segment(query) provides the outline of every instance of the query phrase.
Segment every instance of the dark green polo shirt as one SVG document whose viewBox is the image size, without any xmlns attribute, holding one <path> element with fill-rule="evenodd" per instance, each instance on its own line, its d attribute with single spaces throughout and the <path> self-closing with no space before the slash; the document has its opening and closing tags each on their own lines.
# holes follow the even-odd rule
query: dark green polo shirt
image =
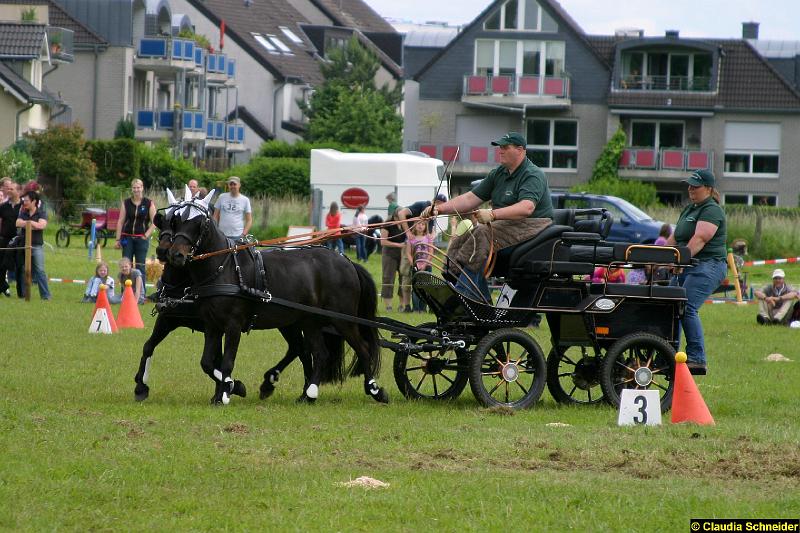
<svg viewBox="0 0 800 533">
<path fill-rule="evenodd" d="M 708 222 L 718 227 L 716 233 L 694 257 L 700 260 L 716 259 L 725 260 L 727 256 L 726 242 L 727 232 L 726 216 L 723 209 L 713 198 L 709 198 L 698 204 L 690 204 L 682 211 L 677 222 L 674 234 L 677 244 L 685 246 L 694 235 L 697 222 L 702 221 Z"/>
<path fill-rule="evenodd" d="M 526 199 L 535 203 L 535 209 L 529 218 L 553 218 L 553 208 L 548 184 L 544 172 L 526 158 L 512 174 L 503 165 L 494 169 L 471 191 L 483 201 L 491 200 L 493 208 L 497 209 L 515 204 Z"/>
</svg>

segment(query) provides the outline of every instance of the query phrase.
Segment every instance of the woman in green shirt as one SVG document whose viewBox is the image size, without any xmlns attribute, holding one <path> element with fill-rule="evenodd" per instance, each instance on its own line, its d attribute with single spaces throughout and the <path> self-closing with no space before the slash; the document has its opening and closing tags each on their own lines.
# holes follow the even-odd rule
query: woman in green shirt
<svg viewBox="0 0 800 533">
<path fill-rule="evenodd" d="M 700 170 L 695 172 L 684 181 L 688 183 L 688 194 L 691 202 L 680 215 L 673 235 L 669 237 L 667 244 L 685 246 L 689 248 L 693 258 L 698 260 L 699 264 L 694 267 L 688 268 L 673 278 L 672 284 L 684 287 L 686 291 L 687 303 L 681 323 L 686 339 L 687 364 L 692 374 L 705 375 L 707 371 L 707 365 L 702 324 L 699 318 L 698 312 L 703 303 L 721 283 L 727 273 L 726 258 L 726 216 L 719 203 L 719 194 L 715 188 L 715 177 L 709 170 Z"/>
</svg>

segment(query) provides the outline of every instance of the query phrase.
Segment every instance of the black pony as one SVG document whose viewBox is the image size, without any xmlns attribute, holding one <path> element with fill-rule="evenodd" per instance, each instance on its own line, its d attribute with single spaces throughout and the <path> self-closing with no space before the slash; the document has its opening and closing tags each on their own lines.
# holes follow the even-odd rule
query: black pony
<svg viewBox="0 0 800 533">
<path fill-rule="evenodd" d="M 167 263 L 167 253 L 172 241 L 171 231 L 167 229 L 161 232 L 155 256 L 165 265 L 155 297 L 157 316 L 151 335 L 144 344 L 138 370 L 134 379 L 136 384 L 134 394 L 136 401 L 143 401 L 149 397 L 148 381 L 152 355 L 156 347 L 175 329 L 182 327 L 201 332 L 205 331 L 204 323 L 194 302 L 186 297 L 191 285 L 191 279 L 187 268 L 178 268 Z M 288 345 L 287 353 L 278 363 L 264 374 L 264 380 L 260 388 L 260 398 L 265 399 L 273 393 L 280 375 L 294 359 L 299 358 L 303 364 L 306 381 L 305 389 L 311 376 L 312 364 L 311 355 L 304 343 L 301 330 L 297 327 L 292 326 L 279 329 Z M 324 333 L 326 346 L 331 354 L 330 365 L 323 371 L 322 383 L 341 381 L 344 355 L 341 340 L 335 335 Z M 238 380 L 234 380 L 234 384 L 231 392 L 242 397 L 246 396 L 246 386 Z M 222 357 L 221 343 L 216 348 L 214 363 L 215 370 L 220 368 Z M 171 206 L 177 204 L 172 193 L 167 191 Z M 164 214 L 157 213 L 157 224 L 161 224 Z"/>
<path fill-rule="evenodd" d="M 213 190 L 206 198 L 185 201 L 155 223 L 173 239 L 166 258 L 171 266 L 188 269 L 198 312 L 204 323 L 205 343 L 201 367 L 216 383 L 215 400 L 226 403 L 236 387 L 231 376 L 242 331 L 294 327 L 301 330 L 306 349 L 312 353 L 312 370 L 301 398 L 313 400 L 318 397 L 320 384 L 326 381 L 326 376 L 342 379 L 345 374 L 342 365 L 345 339 L 355 352 L 357 359 L 351 370 L 352 375 L 364 375 L 364 392 L 380 402 L 388 402 L 388 394 L 374 381 L 380 367 L 380 351 L 376 329 L 347 320 L 342 315 L 374 321 L 377 303 L 376 287 L 368 271 L 336 253 L 323 247 L 282 248 L 260 251 L 250 248 L 240 251 L 218 229 L 207 209 Z M 339 336 L 339 346 L 332 350 L 332 342 L 327 341 L 322 328 L 332 328 Z M 303 310 L 270 302 L 272 297 L 308 307 Z M 307 311 L 311 308 L 332 311 L 337 316 L 323 316 Z M 224 335 L 224 347 L 221 365 L 215 362 Z M 198 260 L 193 256 L 210 252 L 218 254 Z M 262 395 L 271 373 L 267 371 L 262 389 Z"/>
</svg>

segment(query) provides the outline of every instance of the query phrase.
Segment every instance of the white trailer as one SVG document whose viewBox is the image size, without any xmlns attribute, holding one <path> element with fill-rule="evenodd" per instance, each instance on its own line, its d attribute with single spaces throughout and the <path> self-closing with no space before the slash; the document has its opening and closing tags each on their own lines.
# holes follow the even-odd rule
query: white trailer
<svg viewBox="0 0 800 533">
<path fill-rule="evenodd" d="M 379 215 L 386 220 L 388 204 L 386 197 L 391 191 L 395 193 L 398 205 L 403 206 L 422 200 L 432 200 L 439 186 L 443 164 L 440 160 L 412 154 L 394 153 L 344 153 L 331 149 L 312 149 L 311 154 L 310 179 L 313 200 L 312 222 L 316 227 L 324 229 L 324 220 L 331 202 L 336 201 L 342 211 L 342 224 L 350 224 L 356 209 L 343 208 L 341 196 L 348 189 L 356 187 L 365 190 L 369 196 L 366 212 L 368 216 Z M 444 183 L 441 190 L 446 193 L 448 185 Z"/>
</svg>

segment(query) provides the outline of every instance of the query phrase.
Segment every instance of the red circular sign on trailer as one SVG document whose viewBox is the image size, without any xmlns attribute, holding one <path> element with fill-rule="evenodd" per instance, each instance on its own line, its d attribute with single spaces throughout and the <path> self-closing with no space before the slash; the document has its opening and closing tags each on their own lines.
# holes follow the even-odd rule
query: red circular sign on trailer
<svg viewBox="0 0 800 533">
<path fill-rule="evenodd" d="M 364 189 L 357 187 L 352 187 L 344 191 L 341 196 L 342 205 L 347 208 L 357 208 L 362 206 L 366 206 L 369 202 L 369 195 Z"/>
</svg>

